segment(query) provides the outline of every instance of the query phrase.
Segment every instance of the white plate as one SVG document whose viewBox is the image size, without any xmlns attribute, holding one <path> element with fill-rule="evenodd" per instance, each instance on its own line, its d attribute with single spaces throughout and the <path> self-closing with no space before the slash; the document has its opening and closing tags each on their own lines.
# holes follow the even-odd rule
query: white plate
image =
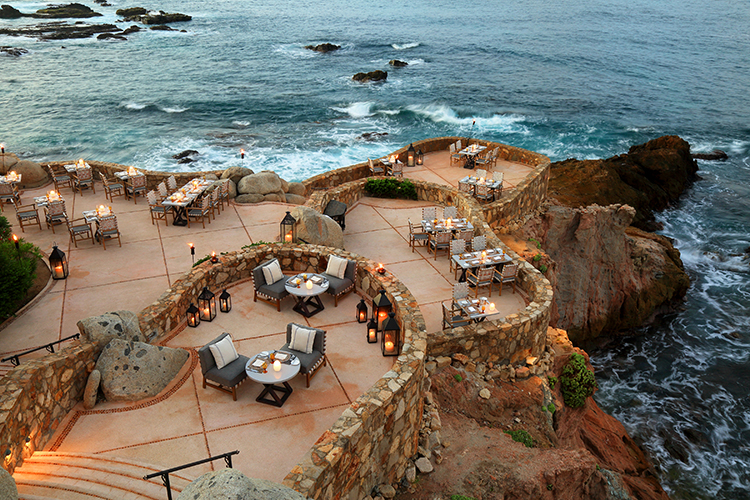
<svg viewBox="0 0 750 500">
<path fill-rule="evenodd" d="M 300 365 L 298 364 L 300 363 L 299 359 L 295 358 L 291 360 L 290 364 L 294 366 Z"/>
<path fill-rule="evenodd" d="M 259 354 L 262 356 L 268 356 L 269 354 L 269 352 L 267 351 L 263 351 Z"/>
</svg>

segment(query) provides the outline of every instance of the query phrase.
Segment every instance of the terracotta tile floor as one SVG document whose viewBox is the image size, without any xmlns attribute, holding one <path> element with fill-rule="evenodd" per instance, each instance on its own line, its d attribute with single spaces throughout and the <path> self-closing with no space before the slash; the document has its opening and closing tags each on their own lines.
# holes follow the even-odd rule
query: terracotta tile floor
<svg viewBox="0 0 750 500">
<path fill-rule="evenodd" d="M 102 403 L 89 412 L 77 405 L 47 445 L 47 449 L 78 451 L 138 459 L 169 467 L 236 449 L 242 452 L 234 458 L 235 467 L 247 475 L 280 482 L 323 432 L 331 426 L 345 408 L 390 368 L 393 358 L 382 358 L 378 344 L 366 344 L 364 326 L 353 321 L 358 296 L 351 294 L 334 307 L 332 297 L 323 296 L 325 311 L 307 320 L 292 310 L 292 298 L 284 300 L 281 312 L 264 302 L 253 303 L 251 281 L 232 285 L 233 310 L 195 329 L 187 328 L 166 342 L 167 346 L 194 350 L 225 331 L 233 334 L 239 352 L 247 355 L 283 345 L 286 324 L 292 321 L 327 329 L 328 362 L 305 388 L 304 377 L 290 381 L 294 391 L 282 409 L 254 402 L 261 388 L 249 380 L 240 385 L 236 403 L 229 395 L 210 388 L 204 389 L 195 352 L 168 389 L 146 404 Z M 58 225 L 55 235 L 50 229 L 28 228 L 21 236 L 49 253 L 55 240 L 70 259 L 70 277 L 64 281 L 57 281 L 30 307 L 0 331 L 0 355 L 5 356 L 77 333 L 76 322 L 81 318 L 119 309 L 138 310 L 154 301 L 173 282 L 189 270 L 192 263 L 188 243 L 196 245 L 196 260 L 209 253 L 236 250 L 244 245 L 263 240 L 272 242 L 278 231 L 278 223 L 291 206 L 277 202 L 242 206 L 233 204 L 204 228 L 151 224 L 145 199 L 136 204 L 118 197 L 112 204 L 122 232 L 122 246 L 110 244 L 105 252 L 100 245 L 80 241 L 77 248 L 68 243 L 68 233 Z M 383 263 L 404 282 L 418 300 L 431 334 L 441 330 L 440 302 L 450 298 L 454 278 L 444 254 L 435 259 L 421 247 L 413 252 L 409 249 L 407 218 L 419 224 L 423 202 L 364 198 L 347 212 L 346 249 Z M 468 171 L 448 164 L 448 152 L 426 154 L 424 166 L 405 168 L 406 177 L 454 185 Z M 100 185 L 97 192 L 74 196 L 68 188 L 63 191 L 69 213 L 77 214 L 106 202 Z M 525 308 L 523 295 L 506 292 L 493 300 L 503 315 Z M 530 169 L 522 165 L 501 163 L 506 187 L 520 182 Z M 24 203 L 49 190 L 49 186 L 23 192 Z M 12 208 L 6 205 L 4 215 L 18 229 Z M 212 468 L 205 464 L 196 475 Z"/>
</svg>

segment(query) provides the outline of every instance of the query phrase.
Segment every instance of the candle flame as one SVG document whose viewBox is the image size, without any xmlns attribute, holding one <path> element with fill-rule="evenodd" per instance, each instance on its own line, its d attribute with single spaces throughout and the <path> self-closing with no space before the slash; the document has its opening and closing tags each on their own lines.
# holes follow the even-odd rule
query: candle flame
<svg viewBox="0 0 750 500">
<path fill-rule="evenodd" d="M 14 242 L 17 242 L 18 240 L 18 236 L 15 234 L 13 234 L 12 237 Z"/>
</svg>

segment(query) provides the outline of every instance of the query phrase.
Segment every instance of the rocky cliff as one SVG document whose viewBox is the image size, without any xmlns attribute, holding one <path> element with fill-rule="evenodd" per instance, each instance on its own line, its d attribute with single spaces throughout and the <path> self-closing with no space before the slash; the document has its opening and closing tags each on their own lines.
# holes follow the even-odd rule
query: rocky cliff
<svg viewBox="0 0 750 500">
<path fill-rule="evenodd" d="M 663 136 L 641 145 L 632 146 L 627 154 L 600 160 L 583 160 L 571 159 L 551 164 L 548 196 L 556 199 L 563 205 L 574 208 L 596 204 L 604 206 L 615 204 L 627 204 L 637 210 L 632 225 L 650 231 L 658 229 L 652 212 L 665 209 L 676 201 L 683 192 L 697 177 L 697 163 L 691 156 L 689 143 L 676 136 Z"/>
<path fill-rule="evenodd" d="M 532 246 L 511 243 L 528 261 L 547 268 L 546 275 L 552 284 L 555 292 L 550 324 L 567 330 L 572 340 L 576 342 L 637 327 L 649 321 L 656 313 L 666 310 L 677 300 L 684 296 L 689 286 L 689 279 L 683 268 L 678 252 L 667 238 L 629 226 L 637 213 L 632 207 L 620 205 L 601 207 L 596 205 L 575 209 L 548 204 L 546 210 L 529 222 L 514 235 L 525 242 L 538 241 L 544 252 Z M 541 258 L 534 262 L 534 257 L 538 252 Z"/>
</svg>

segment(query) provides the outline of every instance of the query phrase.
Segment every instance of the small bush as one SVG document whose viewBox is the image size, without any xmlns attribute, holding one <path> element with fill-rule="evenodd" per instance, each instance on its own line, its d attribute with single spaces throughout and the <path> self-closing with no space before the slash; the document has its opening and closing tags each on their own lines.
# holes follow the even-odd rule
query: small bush
<svg viewBox="0 0 750 500">
<path fill-rule="evenodd" d="M 450 500 L 477 500 L 473 497 L 470 497 L 462 495 L 454 494 L 450 496 Z"/>
<path fill-rule="evenodd" d="M 542 273 L 546 272 L 548 268 L 545 264 L 541 264 L 539 267 L 540 272 L 542 272 Z"/>
<path fill-rule="evenodd" d="M 593 394 L 594 390 L 598 387 L 593 372 L 586 367 L 585 359 L 581 354 L 573 353 L 562 371 L 560 379 L 564 401 L 566 405 L 572 408 L 579 408 L 584 406 L 587 398 Z"/>
<path fill-rule="evenodd" d="M 399 180 L 392 178 L 386 178 L 382 179 L 368 179 L 365 184 L 364 189 L 367 194 L 374 197 L 406 199 L 417 200 L 417 195 L 416 188 L 412 182 L 408 180 Z"/>
<path fill-rule="evenodd" d="M 0 244 L 0 320 L 7 318 L 15 313 L 19 304 L 33 284 L 36 274 L 37 260 L 41 258 L 39 251 L 33 244 L 20 240 L 20 249 L 16 250 L 14 242 L 3 240 Z"/>
<path fill-rule="evenodd" d="M 554 414 L 556 410 L 554 403 L 549 403 L 546 408 L 546 409 L 549 413 Z"/>
<path fill-rule="evenodd" d="M 542 257 L 540 253 L 538 253 L 533 257 L 533 261 L 536 262 L 540 261 Z"/>
<path fill-rule="evenodd" d="M 455 374 L 454 377 L 456 381 L 461 382 L 463 380 L 461 375 L 459 374 Z"/>
<path fill-rule="evenodd" d="M 12 232 L 11 231 L 11 226 L 6 217 L 0 215 L 0 241 L 10 240 Z"/>
<path fill-rule="evenodd" d="M 246 249 L 262 245 L 271 244 L 271 242 L 267 242 L 262 240 L 260 240 L 257 242 L 246 245 L 244 245 L 240 248 L 242 249 Z"/>
<path fill-rule="evenodd" d="M 556 384 L 558 380 L 557 377 L 551 376 L 548 377 L 548 382 L 551 390 L 553 390 L 555 385 Z"/>
<path fill-rule="evenodd" d="M 534 443 L 533 439 L 527 431 L 523 430 L 506 430 L 505 433 L 509 435 L 515 441 L 525 445 L 525 446 L 530 448 L 534 447 Z"/>
</svg>

